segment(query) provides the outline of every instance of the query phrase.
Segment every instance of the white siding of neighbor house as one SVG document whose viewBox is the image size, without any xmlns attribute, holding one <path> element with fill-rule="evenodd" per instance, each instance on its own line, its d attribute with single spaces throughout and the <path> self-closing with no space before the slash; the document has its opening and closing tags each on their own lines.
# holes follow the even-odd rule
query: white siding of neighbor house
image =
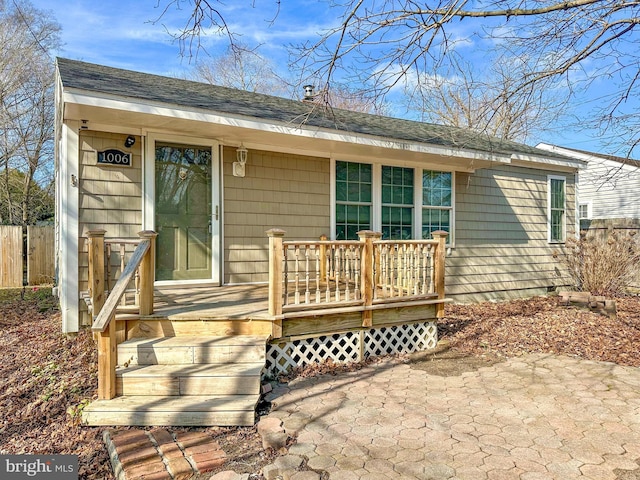
<svg viewBox="0 0 640 480">
<path fill-rule="evenodd" d="M 224 283 L 239 283 L 266 282 L 268 278 L 268 259 L 267 254 L 268 238 L 265 232 L 273 227 L 285 230 L 285 240 L 318 240 L 322 234 L 329 235 L 330 209 L 330 164 L 329 159 L 253 150 L 249 150 L 245 177 L 233 177 L 232 166 L 236 156 L 235 149 L 225 147 L 223 155 L 224 215 Z"/>
<path fill-rule="evenodd" d="M 593 157 L 585 170 L 580 171 L 579 178 L 579 203 L 590 204 L 590 219 L 623 218 L 640 218 L 640 167 L 632 165 L 625 165 L 619 162 Z"/>
<path fill-rule="evenodd" d="M 456 242 L 446 261 L 446 295 L 462 300 L 498 299 L 544 293 L 549 289 L 567 284 L 568 280 L 562 273 L 562 266 L 552 254 L 563 246 L 547 242 L 547 175 L 552 173 L 561 176 L 565 174 L 517 167 L 506 166 L 480 170 L 472 174 L 456 174 Z M 566 239 L 575 234 L 575 188 L 574 175 L 567 172 L 566 177 Z"/>
<path fill-rule="evenodd" d="M 88 131 L 81 131 L 80 135 L 79 150 L 80 160 L 78 180 L 79 198 L 79 265 L 78 278 L 80 291 L 86 291 L 88 287 L 88 255 L 87 232 L 91 230 L 106 230 L 105 238 L 137 238 L 142 224 L 142 164 L 139 137 L 136 143 L 130 150 L 123 147 L 124 141 L 127 135 Z M 106 166 L 97 164 L 97 152 L 112 148 L 133 152 L 132 167 Z M 83 317 L 83 325 L 89 320 Z"/>
</svg>

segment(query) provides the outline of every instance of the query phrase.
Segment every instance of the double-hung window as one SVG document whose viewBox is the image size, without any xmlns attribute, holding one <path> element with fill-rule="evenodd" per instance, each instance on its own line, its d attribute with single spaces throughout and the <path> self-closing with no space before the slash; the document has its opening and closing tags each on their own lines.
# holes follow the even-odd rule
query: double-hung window
<svg viewBox="0 0 640 480">
<path fill-rule="evenodd" d="M 453 205 L 452 200 L 453 189 L 452 182 L 452 172 L 447 172 L 424 170 L 422 178 L 422 238 L 427 239 L 431 238 L 431 232 L 439 230 L 443 230 L 451 233 Z"/>
<path fill-rule="evenodd" d="M 565 241 L 566 237 L 566 178 L 558 176 L 548 176 L 548 239 L 550 243 L 561 243 Z"/>
<path fill-rule="evenodd" d="M 336 201 L 335 222 L 336 240 L 354 239 L 358 238 L 357 232 L 361 230 L 370 230 L 372 222 L 372 164 L 336 161 Z"/>
<path fill-rule="evenodd" d="M 383 239 L 402 240 L 417 238 L 430 239 L 432 231 L 443 230 L 453 233 L 454 194 L 454 177 L 452 172 L 446 172 L 407 167 L 340 161 L 335 161 L 335 236 L 337 240 L 358 239 L 357 232 L 361 230 L 372 230 L 382 232 Z M 453 239 L 449 237 L 448 242 L 452 243 Z"/>
<path fill-rule="evenodd" d="M 412 239 L 413 233 L 414 191 L 414 170 L 410 168 L 382 166 L 382 213 L 381 217 L 382 221 L 382 239 L 404 240 Z"/>
</svg>

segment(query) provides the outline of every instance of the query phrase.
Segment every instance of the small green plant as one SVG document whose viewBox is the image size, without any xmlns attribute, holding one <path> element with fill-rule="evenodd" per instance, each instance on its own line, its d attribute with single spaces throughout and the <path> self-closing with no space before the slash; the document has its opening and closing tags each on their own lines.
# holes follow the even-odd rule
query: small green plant
<svg viewBox="0 0 640 480">
<path fill-rule="evenodd" d="M 76 405 L 70 405 L 67 409 L 67 413 L 70 418 L 72 423 L 76 425 L 80 423 L 83 411 L 90 403 L 90 399 L 84 399 Z"/>
<path fill-rule="evenodd" d="M 620 296 L 625 294 L 627 289 L 638 277 L 640 265 L 640 244 L 634 233 L 625 235 L 612 230 L 606 238 L 587 236 L 583 231 L 579 239 L 568 239 L 563 252 L 555 252 L 554 257 L 559 258 L 564 265 L 578 290 L 588 291 L 596 295 Z"/>
</svg>

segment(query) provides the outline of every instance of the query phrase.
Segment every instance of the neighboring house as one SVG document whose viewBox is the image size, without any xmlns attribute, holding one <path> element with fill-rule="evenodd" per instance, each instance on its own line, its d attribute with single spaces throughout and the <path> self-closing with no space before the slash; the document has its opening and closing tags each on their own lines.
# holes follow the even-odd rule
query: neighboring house
<svg viewBox="0 0 640 480">
<path fill-rule="evenodd" d="M 566 148 L 548 144 L 542 143 L 536 147 L 551 152 L 566 155 L 588 162 L 586 168 L 580 171 L 579 178 L 579 218 L 585 220 L 610 219 L 640 219 L 640 161 L 631 159 Z"/>
<path fill-rule="evenodd" d="M 128 392 L 126 379 L 136 371 L 115 374 L 115 343 L 119 363 L 161 358 L 155 348 L 166 341 L 191 361 L 211 356 L 206 349 L 235 334 L 249 334 L 270 340 L 266 359 L 278 370 L 306 361 L 334 358 L 341 360 L 389 351 L 435 346 L 435 316 L 443 316 L 444 295 L 457 300 L 500 299 L 545 293 L 568 283 L 553 255 L 576 230 L 576 174 L 586 163 L 578 158 L 492 138 L 466 130 L 328 108 L 309 98 L 297 101 L 58 58 L 56 92 L 57 266 L 63 330 L 70 333 L 92 323 L 99 335 L 100 399 Z M 189 406 L 187 419 L 163 412 L 160 419 L 131 399 L 86 410 L 88 423 L 225 423 L 215 416 L 198 417 Z M 137 264 L 141 265 L 135 288 L 136 309 L 115 308 Z M 246 347 L 225 347 L 228 361 L 237 361 Z M 176 338 L 194 336 L 189 346 L 176 347 Z M 251 422 L 250 416 L 225 422 Z M 141 230 L 143 239 L 131 247 Z M 165 395 L 176 395 L 166 384 Z M 104 290 L 112 291 L 105 303 Z"/>
</svg>

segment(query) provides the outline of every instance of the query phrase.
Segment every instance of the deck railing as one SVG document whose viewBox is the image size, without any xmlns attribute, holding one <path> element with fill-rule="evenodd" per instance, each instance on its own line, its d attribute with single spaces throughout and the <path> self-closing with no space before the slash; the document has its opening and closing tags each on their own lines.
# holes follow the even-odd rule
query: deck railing
<svg viewBox="0 0 640 480">
<path fill-rule="evenodd" d="M 137 309 L 140 315 L 149 315 L 153 313 L 153 298 L 156 232 L 144 231 L 139 233 L 140 239 L 133 241 L 111 240 L 105 242 L 104 229 L 88 232 L 89 242 L 89 288 L 93 318 L 92 330 L 96 333 L 98 345 L 98 399 L 110 399 L 115 397 L 116 391 L 115 371 L 117 363 L 117 348 L 115 314 L 132 282 L 136 284 L 136 295 Z M 109 274 L 104 262 L 110 263 L 111 251 L 109 245 L 115 244 L 132 243 L 137 245 L 129 260 L 122 263 L 122 268 L 113 288 L 108 291 L 105 287 Z"/>
<path fill-rule="evenodd" d="M 310 314 L 321 310 L 332 309 L 369 311 L 379 306 L 408 302 L 417 302 L 438 299 L 444 300 L 444 264 L 447 232 L 441 231 L 433 232 L 433 240 L 381 240 L 381 234 L 369 231 L 359 232 L 360 241 L 327 241 L 325 236 L 317 241 L 284 241 L 284 230 L 272 229 L 267 232 L 269 239 L 269 313 L 277 317 L 290 313 L 306 311 Z M 438 315 L 442 316 L 444 303 L 438 305 Z M 365 326 L 370 315 L 365 314 Z"/>
</svg>

